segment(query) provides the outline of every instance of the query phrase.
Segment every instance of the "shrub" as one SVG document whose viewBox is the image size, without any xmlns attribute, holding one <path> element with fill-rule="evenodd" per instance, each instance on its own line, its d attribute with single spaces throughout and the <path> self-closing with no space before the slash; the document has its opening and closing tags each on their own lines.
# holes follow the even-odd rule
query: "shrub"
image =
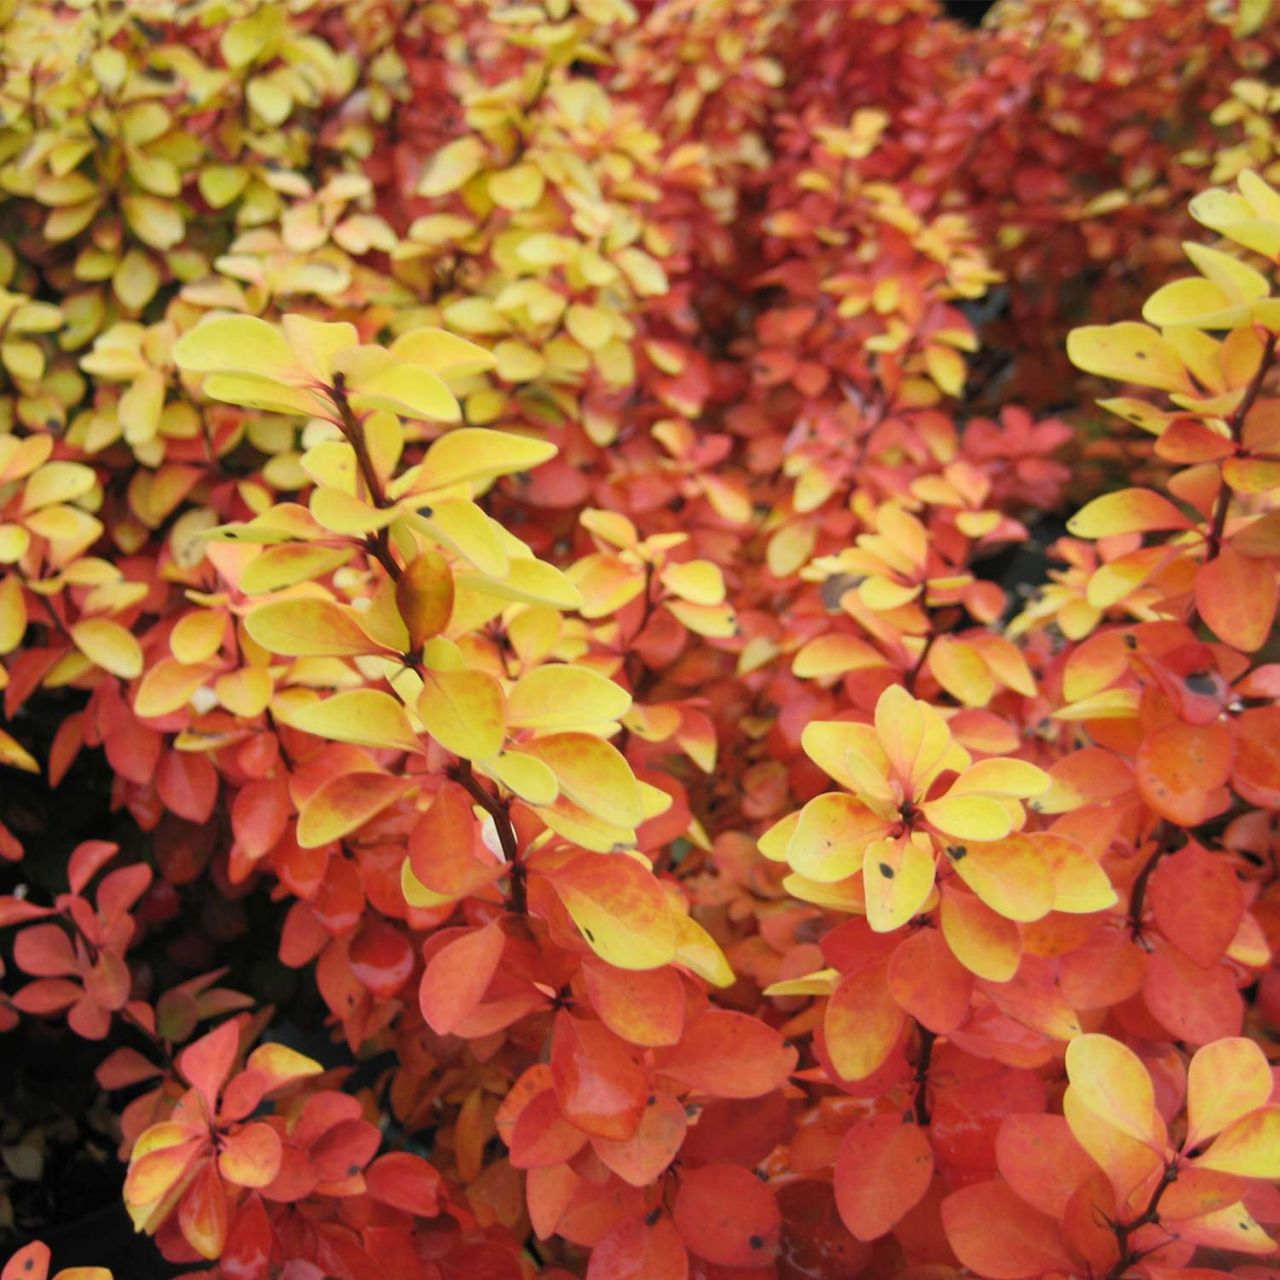
<svg viewBox="0 0 1280 1280">
<path fill-rule="evenodd" d="M 234 1280 L 521 1277 L 667 1280 L 821 1276 L 1271 1276 L 1280 1225 L 1280 1108 L 1272 1102 L 1278 967 L 1280 408 L 1276 369 L 1280 200 L 1270 88 L 1280 34 L 1266 0 L 1004 0 L 976 32 L 946 19 L 932 0 L 325 1 L 98 6 L 30 0 L 5 7 L 0 145 L 0 688 L 0 765 L 39 778 L 40 812 L 0 798 L 8 988 L 0 1013 L 16 1061 L 28 1033 L 97 1045 L 95 1086 L 111 1102 L 127 1213 L 168 1262 Z M 53 807 L 101 777 L 109 810 L 67 840 Z M 13 1254 L 2 1280 L 46 1280 L 51 1251 L 37 1241 Z"/>
</svg>

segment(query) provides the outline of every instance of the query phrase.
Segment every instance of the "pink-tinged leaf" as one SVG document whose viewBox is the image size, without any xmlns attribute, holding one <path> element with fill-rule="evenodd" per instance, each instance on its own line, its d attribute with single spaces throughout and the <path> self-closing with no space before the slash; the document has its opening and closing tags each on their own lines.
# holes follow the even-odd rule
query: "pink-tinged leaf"
<svg viewBox="0 0 1280 1280">
<path fill-rule="evenodd" d="M 92 879 L 118 852 L 118 845 L 113 842 L 98 840 L 91 840 L 80 843 L 69 857 L 67 870 L 68 880 L 72 893 L 81 894 Z"/>
<path fill-rule="evenodd" d="M 217 1110 L 217 1098 L 230 1075 L 240 1044 L 240 1020 L 234 1018 L 225 1022 L 190 1045 L 179 1055 L 178 1066 L 183 1076 L 197 1091 L 204 1102 L 207 1116 L 212 1119 Z"/>
<path fill-rule="evenodd" d="M 671 1219 L 663 1216 L 651 1225 L 644 1219 L 631 1218 L 614 1227 L 597 1242 L 592 1250 L 586 1274 L 586 1280 L 686 1280 L 689 1273 L 689 1261 L 685 1246 Z"/>
</svg>

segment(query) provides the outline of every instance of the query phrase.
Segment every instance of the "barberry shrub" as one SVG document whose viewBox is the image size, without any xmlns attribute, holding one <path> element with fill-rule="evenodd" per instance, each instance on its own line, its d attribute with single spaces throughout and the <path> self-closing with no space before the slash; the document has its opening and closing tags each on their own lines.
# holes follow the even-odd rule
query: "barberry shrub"
<svg viewBox="0 0 1280 1280">
<path fill-rule="evenodd" d="M 790 1280 L 854 1277 L 1140 1280 L 1280 1275 L 1280 646 L 1275 625 L 1280 564 L 1280 170 L 1274 125 L 1280 25 L 1265 0 L 1001 0 L 977 31 L 951 22 L 933 0 L 301 0 L 108 5 L 18 0 L 0 6 L 0 921 L 4 936 L 0 1029 L 15 1063 L 32 1037 L 91 1048 L 128 1216 L 168 1263 L 224 1280 L 531 1280 Z M 22 1222 L 3 1280 L 47 1280 L 52 1252 Z M 46 1137 L 12 1138 L 1 1109 L 3 1191 L 32 1172 Z M 102 828 L 64 840 L 53 811 L 84 809 Z M 110 1280 L 103 1268 L 74 1266 L 54 1280 Z"/>
</svg>

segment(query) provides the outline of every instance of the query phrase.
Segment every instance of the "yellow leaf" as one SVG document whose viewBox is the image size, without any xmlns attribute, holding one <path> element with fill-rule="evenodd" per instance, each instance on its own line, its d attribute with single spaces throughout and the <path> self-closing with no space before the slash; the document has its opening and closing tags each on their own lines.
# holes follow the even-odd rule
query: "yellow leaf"
<svg viewBox="0 0 1280 1280">
<path fill-rule="evenodd" d="M 176 659 L 185 664 L 203 663 L 216 655 L 220 649 L 227 625 L 227 616 L 223 611 L 214 609 L 199 609 L 181 617 L 170 633 L 169 642 L 171 652 Z"/>
<path fill-rule="evenodd" d="M 290 657 L 313 656 L 356 656 L 389 651 L 368 636 L 353 609 L 328 600 L 310 597 L 299 597 L 260 604 L 244 620 L 245 629 L 253 640 L 271 653 Z"/>
<path fill-rule="evenodd" d="M 356 830 L 399 799 L 415 785 L 412 779 L 395 778 L 378 772 L 359 771 L 338 776 L 327 781 L 302 803 L 297 828 L 297 842 L 303 848 L 316 848 L 342 838 Z"/>
<path fill-rule="evenodd" d="M 501 755 L 486 762 L 484 768 L 518 797 L 531 805 L 544 806 L 553 804 L 559 793 L 559 785 L 554 774 L 548 766 L 536 758 L 519 751 L 504 751 Z"/>
<path fill-rule="evenodd" d="M 710 606 L 720 605 L 725 600 L 725 584 L 719 566 L 707 560 L 693 560 L 688 562 L 668 564 L 661 572 L 661 581 L 668 590 L 682 599 L 695 604 Z"/>
<path fill-rule="evenodd" d="M 98 667 L 122 679 L 137 678 L 142 672 L 144 663 L 142 650 L 137 638 L 121 624 L 107 618 L 95 617 L 81 620 L 70 627 L 70 635 L 77 648 Z"/>
<path fill-rule="evenodd" d="M 441 377 L 426 367 L 402 363 L 384 350 L 374 347 L 356 347 L 342 353 L 334 360 L 335 371 L 348 379 L 350 404 L 358 411 L 385 410 L 411 418 L 448 422 L 460 421 L 461 412 L 456 400 Z"/>
<path fill-rule="evenodd" d="M 996 799 L 982 795 L 954 795 L 949 792 L 938 799 L 920 805 L 920 811 L 925 820 L 944 836 L 957 840 L 972 841 L 994 841 L 1008 835 L 1013 826 L 1007 808 Z"/>
<path fill-rule="evenodd" d="M 608 344 L 613 335 L 614 328 L 612 318 L 608 312 L 602 308 L 576 302 L 570 305 L 565 316 L 565 325 L 572 337 L 585 348 L 590 351 L 600 350 Z"/>
<path fill-rule="evenodd" d="M 1053 908 L 1055 893 L 1053 878 L 1044 860 L 1029 840 L 1019 835 L 993 843 L 973 842 L 948 846 L 947 854 L 955 871 L 980 899 L 1000 915 L 1012 920 L 1028 922 L 1040 919 Z"/>
<path fill-rule="evenodd" d="M 1188 1129 L 1184 1146 L 1189 1149 L 1220 1133 L 1248 1114 L 1268 1104 L 1273 1088 L 1272 1070 L 1265 1054 L 1256 1042 L 1242 1037 L 1230 1037 L 1202 1046 L 1193 1056 L 1188 1070 L 1187 1085 Z"/>
<path fill-rule="evenodd" d="M 869 844 L 885 835 L 885 822 L 852 796 L 837 791 L 813 797 L 800 811 L 785 848 L 785 859 L 795 871 L 816 882 L 833 883 L 862 870 L 864 854 Z"/>
<path fill-rule="evenodd" d="M 35 511 L 52 505 L 72 502 L 91 492 L 98 480 L 93 469 L 83 464 L 66 461 L 52 461 L 44 464 L 30 476 L 24 488 L 21 510 L 25 513 Z"/>
<path fill-rule="evenodd" d="M 676 941 L 676 948 L 673 962 L 688 970 L 714 986 L 724 988 L 732 986 L 736 979 L 733 970 L 720 947 L 706 930 L 690 917 L 675 911 L 672 915 Z"/>
<path fill-rule="evenodd" d="M 1194 387 L 1175 348 L 1153 328 L 1137 322 L 1124 322 L 1107 326 L 1086 326 L 1072 330 L 1067 336 L 1067 353 L 1072 363 L 1086 372 L 1113 380 L 1172 391 L 1191 392 Z"/>
<path fill-rule="evenodd" d="M 904 925 L 923 908 L 933 890 L 936 871 L 935 859 L 929 840 L 919 832 L 907 837 L 877 840 L 867 846 L 863 862 L 863 886 L 868 924 L 875 932 L 890 932 Z"/>
<path fill-rule="evenodd" d="M 250 316 L 216 316 L 206 320 L 186 333 L 174 346 L 173 359 L 183 371 L 198 373 L 226 373 L 241 378 L 287 383 L 296 379 L 300 371 L 293 351 L 279 330 L 261 319 Z"/>
<path fill-rule="evenodd" d="M 422 464 L 420 487 L 424 489 L 439 489 L 466 482 L 482 486 L 503 475 L 529 470 L 555 456 L 557 447 L 544 440 L 489 429 L 463 427 L 447 433 L 432 443 Z"/>
<path fill-rule="evenodd" d="M 1138 1142 L 1151 1143 L 1159 1127 L 1151 1078 L 1141 1059 L 1129 1047 L 1103 1034 L 1086 1034 L 1075 1038 L 1067 1045 L 1066 1067 L 1071 1086 L 1082 1105 L 1106 1122 Z"/>
<path fill-rule="evenodd" d="M 626 759 L 611 745 L 586 733 L 563 732 L 542 737 L 521 745 L 523 750 L 544 762 L 554 772 L 563 794 L 588 813 L 624 829 L 632 830 L 642 822 L 644 817 L 641 791 Z"/>
<path fill-rule="evenodd" d="M 501 685 L 493 676 L 479 670 L 461 669 L 450 671 L 429 670 L 423 671 L 423 687 L 417 706 L 419 716 L 428 733 L 447 751 L 470 760 L 487 760 L 498 755 L 504 743 L 506 720 L 504 695 Z"/>
<path fill-rule="evenodd" d="M 417 194 L 426 197 L 445 195 L 455 190 L 481 170 L 487 160 L 484 145 L 478 137 L 469 135 L 454 140 L 437 151 L 431 158 L 418 185 Z"/>
<path fill-rule="evenodd" d="M 13 573 L 0 580 L 0 657 L 13 652 L 21 642 L 26 632 L 28 615 L 20 579 Z"/>
<path fill-rule="evenodd" d="M 488 184 L 489 193 L 495 204 L 509 210 L 520 210 L 533 208 L 541 198 L 545 187 L 545 180 L 540 170 L 532 164 L 522 163 L 507 170 L 491 173 Z"/>
<path fill-rule="evenodd" d="M 1207 1152 L 1196 1160 L 1197 1167 L 1248 1177 L 1273 1180 L 1280 1177 L 1280 1106 L 1264 1106 L 1245 1115 L 1231 1124 L 1217 1137 Z"/>
<path fill-rule="evenodd" d="M 403 705 L 387 693 L 372 689 L 358 689 L 337 693 L 322 701 L 314 702 L 290 712 L 288 720 L 294 727 L 330 740 L 380 748 L 421 752 L 423 748 L 418 736 L 413 730 Z"/>
<path fill-rule="evenodd" d="M 654 970 L 674 960 L 677 951 L 676 920 L 663 889 L 651 872 L 626 855 L 593 853 L 577 857 L 550 876 L 551 884 L 590 947 L 606 962 L 624 970 Z"/>
<path fill-rule="evenodd" d="M 496 361 L 495 355 L 476 344 L 439 327 L 424 327 L 407 332 L 394 340 L 389 349 L 394 357 L 408 364 L 423 366 L 445 377 L 464 378 L 494 368 Z"/>
<path fill-rule="evenodd" d="M 0 728 L 0 764 L 19 769 L 23 771 L 37 774 L 41 771 L 38 761 L 7 732 Z"/>
<path fill-rule="evenodd" d="M 141 718 L 164 716 L 186 705 L 197 690 L 211 679 L 217 669 L 214 664 L 188 665 L 166 656 L 150 666 L 140 682 L 134 704 L 134 713 Z"/>
<path fill-rule="evenodd" d="M 631 696 L 617 684 L 589 668 L 565 664 L 553 664 L 532 669 L 520 678 L 508 697 L 508 722 L 512 727 L 542 731 L 593 730 L 599 726 L 608 726 L 625 715 L 631 706 Z"/>
</svg>

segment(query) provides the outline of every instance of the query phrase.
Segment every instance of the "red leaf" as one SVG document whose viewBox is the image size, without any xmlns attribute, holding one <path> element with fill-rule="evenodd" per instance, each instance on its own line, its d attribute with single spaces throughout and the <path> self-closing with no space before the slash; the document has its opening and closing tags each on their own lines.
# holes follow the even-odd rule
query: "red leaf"
<svg viewBox="0 0 1280 1280">
<path fill-rule="evenodd" d="M 395 996 L 408 980 L 414 968 L 414 955 L 412 946 L 403 934 L 388 922 L 374 919 L 367 922 L 352 942 L 349 951 L 349 959 L 354 976 L 376 997 L 385 999 Z"/>
<path fill-rule="evenodd" d="M 632 1218 L 615 1227 L 598 1242 L 591 1253 L 585 1280 L 686 1280 L 688 1273 L 688 1255 L 672 1220 L 662 1215 L 651 1227 L 645 1220 Z"/>
<path fill-rule="evenodd" d="M 754 1017 L 733 1011 L 712 1009 L 706 1012 L 686 1030 L 678 1045 L 668 1050 L 660 1050 L 656 1059 L 657 1070 L 692 1088 L 721 1098 L 749 1098 L 761 1096 L 782 1086 L 796 1067 L 798 1051 L 787 1044 L 779 1032 Z M 724 1069 L 727 1062 L 733 1062 L 733 1071 Z"/>
<path fill-rule="evenodd" d="M 0 1274 L 0 1280 L 46 1280 L 51 1256 L 50 1248 L 41 1241 L 34 1241 L 19 1249 L 9 1258 Z"/>
<path fill-rule="evenodd" d="M 81 894 L 91 880 L 118 852 L 118 845 L 113 842 L 98 840 L 91 840 L 80 843 L 69 857 L 67 872 L 72 893 Z"/>
<path fill-rule="evenodd" d="M 923 1130 L 914 1124 L 906 1124 L 896 1115 L 877 1115 L 858 1122 L 844 1135 L 834 1167 L 834 1191 L 840 1216 L 854 1237 L 869 1242 L 889 1232 L 925 1195 L 933 1175 L 933 1152 Z"/>
<path fill-rule="evenodd" d="M 712 1164 L 682 1173 L 673 1211 L 674 1223 L 689 1250 L 707 1261 L 727 1267 L 761 1267 L 770 1262 L 777 1253 L 782 1219 L 772 1190 L 749 1171 L 736 1165 Z"/>
<path fill-rule="evenodd" d="M 31 926 L 19 932 L 14 941 L 14 960 L 20 969 L 35 977 L 60 977 L 76 973 L 78 966 L 71 940 L 63 927 L 53 922 Z"/>
<path fill-rule="evenodd" d="M 320 1183 L 339 1183 L 360 1173 L 374 1156 L 381 1142 L 381 1133 L 377 1126 L 361 1119 L 339 1121 L 314 1143 L 309 1154 Z"/>
<path fill-rule="evenodd" d="M 425 1160 L 406 1152 L 397 1152 L 377 1157 L 364 1173 L 368 1194 L 379 1201 L 420 1217 L 436 1217 L 440 1211 L 440 1198 L 446 1191 L 443 1179 L 434 1167 Z"/>
<path fill-rule="evenodd" d="M 593 1136 L 622 1141 L 631 1138 L 637 1131 L 649 1091 L 647 1079 L 635 1050 L 599 1023 L 576 1019 L 562 1010 L 556 1017 L 552 1033 L 551 1058 L 552 1078 L 559 1107 L 566 1120 Z"/>
<path fill-rule="evenodd" d="M 1242 887 L 1228 861 L 1223 856 L 1216 857 L 1193 841 L 1176 853 L 1163 858 L 1151 876 L 1147 893 L 1155 919 L 1166 939 L 1201 968 L 1208 968 L 1220 959 L 1235 937 L 1244 911 Z"/>
<path fill-rule="evenodd" d="M 1224 964 L 1202 969 L 1173 946 L 1158 946 L 1150 958 L 1143 987 L 1143 997 L 1150 1012 L 1172 1037 L 1197 1047 L 1216 1040 L 1241 1034 L 1243 1002 L 1230 970 Z"/>
</svg>

